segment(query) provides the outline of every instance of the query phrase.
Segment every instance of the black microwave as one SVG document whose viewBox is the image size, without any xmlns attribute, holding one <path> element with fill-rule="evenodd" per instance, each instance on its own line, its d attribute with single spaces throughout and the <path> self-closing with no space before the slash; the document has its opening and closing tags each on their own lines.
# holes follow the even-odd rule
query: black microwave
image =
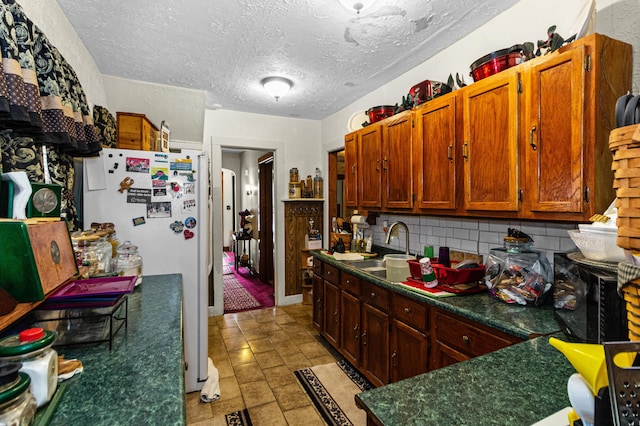
<svg viewBox="0 0 640 426">
<path fill-rule="evenodd" d="M 587 260 L 578 252 L 571 253 L 554 253 L 554 318 L 568 339 L 572 342 L 601 344 L 607 342 L 628 340 L 628 331 L 626 305 L 622 297 L 617 293 L 617 264 L 601 264 Z"/>
</svg>

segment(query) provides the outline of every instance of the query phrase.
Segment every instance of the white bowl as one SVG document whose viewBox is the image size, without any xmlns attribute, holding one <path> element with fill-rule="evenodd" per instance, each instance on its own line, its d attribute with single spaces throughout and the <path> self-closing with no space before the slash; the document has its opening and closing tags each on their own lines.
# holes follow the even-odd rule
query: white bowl
<svg viewBox="0 0 640 426">
<path fill-rule="evenodd" d="M 569 230 L 568 233 L 571 239 L 581 252 L 585 258 L 596 261 L 616 263 L 626 260 L 624 250 L 616 245 L 617 233 L 607 232 L 582 232 L 579 230 Z"/>
</svg>

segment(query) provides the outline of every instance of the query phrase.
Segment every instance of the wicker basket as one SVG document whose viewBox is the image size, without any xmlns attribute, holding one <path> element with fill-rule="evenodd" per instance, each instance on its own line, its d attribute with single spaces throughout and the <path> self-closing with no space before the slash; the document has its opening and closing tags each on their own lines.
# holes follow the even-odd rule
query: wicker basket
<svg viewBox="0 0 640 426">
<path fill-rule="evenodd" d="M 618 217 L 617 221 L 618 231 L 617 245 L 622 248 L 633 250 L 640 250 L 640 125 L 632 125 L 615 129 L 610 133 L 609 146 L 613 154 L 612 170 L 614 171 L 614 187 L 616 191 L 616 206 L 618 210 Z"/>
<path fill-rule="evenodd" d="M 626 303 L 628 326 L 629 330 L 628 335 L 629 340 L 634 341 L 640 341 L 640 278 L 629 282 L 622 288 L 624 299 Z"/>
</svg>

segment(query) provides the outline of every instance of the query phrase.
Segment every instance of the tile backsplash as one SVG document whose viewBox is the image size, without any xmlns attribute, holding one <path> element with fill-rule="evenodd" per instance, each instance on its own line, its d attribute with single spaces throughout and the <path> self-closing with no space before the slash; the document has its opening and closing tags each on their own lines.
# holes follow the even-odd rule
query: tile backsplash
<svg viewBox="0 0 640 426">
<path fill-rule="evenodd" d="M 391 240 L 389 246 L 384 243 L 385 239 L 384 222 L 388 224 L 398 221 L 406 223 L 409 229 L 409 244 L 411 254 L 422 253 L 425 245 L 433 245 L 436 254 L 440 246 L 448 246 L 449 248 L 483 255 L 486 260 L 491 248 L 503 247 L 503 237 L 507 235 L 508 228 L 515 228 L 531 236 L 534 241 L 533 248 L 545 252 L 549 261 L 553 264 L 553 253 L 578 250 L 567 234 L 567 230 L 576 229 L 577 225 L 573 223 L 536 222 L 512 220 L 459 218 L 431 216 L 389 215 L 383 214 L 376 219 L 376 224 L 364 229 L 364 236 L 373 235 L 373 244 L 404 251 L 406 246 L 404 230 L 400 229 Z"/>
</svg>

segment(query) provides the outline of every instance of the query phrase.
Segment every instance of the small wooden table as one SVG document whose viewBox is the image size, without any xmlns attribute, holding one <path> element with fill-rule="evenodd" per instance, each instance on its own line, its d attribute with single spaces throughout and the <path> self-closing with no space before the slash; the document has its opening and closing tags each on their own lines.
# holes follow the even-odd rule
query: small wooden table
<svg viewBox="0 0 640 426">
<path fill-rule="evenodd" d="M 237 272 L 239 266 L 246 266 L 251 272 L 251 243 L 252 237 L 243 235 L 239 235 L 235 233 L 233 234 L 234 250 L 233 249 L 234 257 L 234 267 Z M 248 257 L 246 263 L 241 262 L 241 255 L 239 252 L 239 246 L 241 242 L 243 254 L 247 254 Z M 247 249 L 247 242 L 248 244 L 248 252 Z"/>
</svg>

